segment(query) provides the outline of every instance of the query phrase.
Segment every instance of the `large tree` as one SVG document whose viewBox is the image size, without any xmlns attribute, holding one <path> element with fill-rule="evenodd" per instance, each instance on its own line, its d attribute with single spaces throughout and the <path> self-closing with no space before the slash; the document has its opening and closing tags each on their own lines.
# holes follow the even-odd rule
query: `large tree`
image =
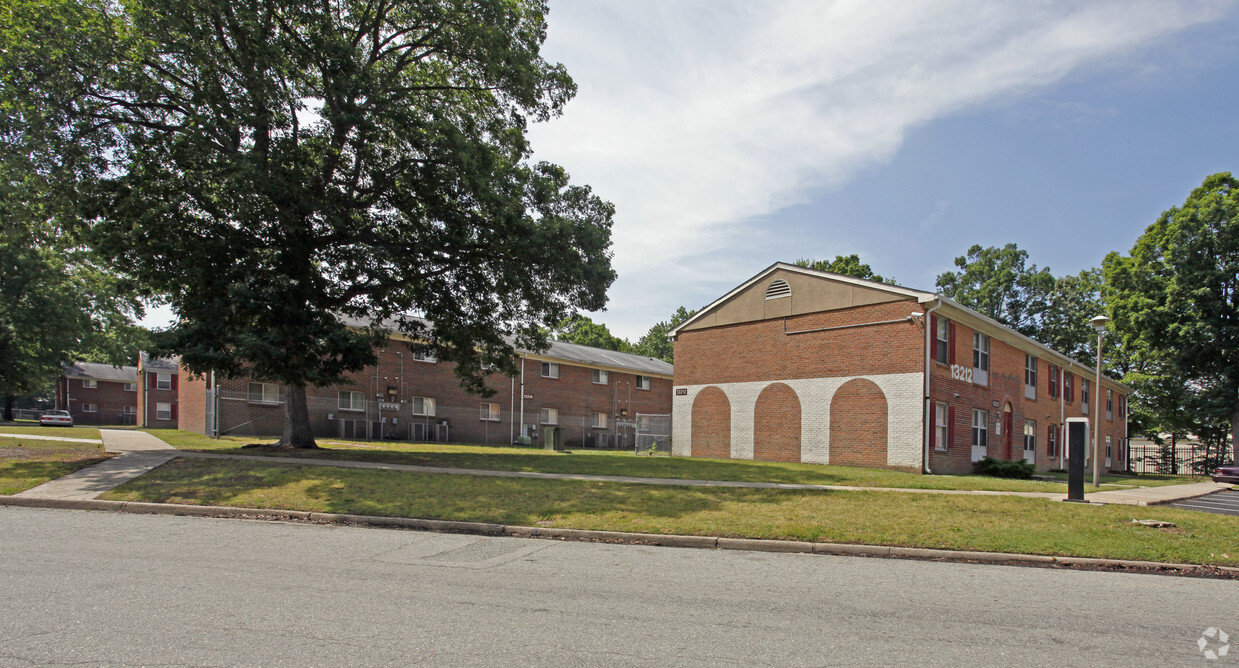
<svg viewBox="0 0 1239 668">
<path fill-rule="evenodd" d="M 1209 176 L 1180 206 L 1169 209 L 1140 236 L 1128 257 L 1113 252 L 1104 260 L 1105 296 L 1113 320 L 1112 328 L 1126 345 L 1156 358 L 1166 370 L 1162 375 L 1171 381 L 1189 384 L 1198 397 L 1193 411 L 1201 413 L 1194 427 L 1208 432 L 1210 419 L 1228 418 L 1232 442 L 1239 442 L 1239 182 L 1226 172 Z"/>
<path fill-rule="evenodd" d="M 886 278 L 873 272 L 870 265 L 863 263 L 857 254 L 838 255 L 832 260 L 815 260 L 807 258 L 798 259 L 795 264 L 799 266 L 820 271 L 825 271 L 888 284 L 895 284 L 895 280 L 891 278 Z"/>
<path fill-rule="evenodd" d="M 558 324 L 553 332 L 553 336 L 556 340 L 610 350 L 625 352 L 631 352 L 632 347 L 628 341 L 612 334 L 607 326 L 601 323 L 596 323 L 586 316 L 578 314 L 568 318 Z"/>
<path fill-rule="evenodd" d="M 648 332 L 640 338 L 633 348 L 633 352 L 650 357 L 660 359 L 669 363 L 674 363 L 674 346 L 668 335 L 670 331 L 695 315 L 698 310 L 689 310 L 680 305 L 668 321 L 661 321 L 652 326 Z"/>
<path fill-rule="evenodd" d="M 285 0 L 14 0 L 1 46 L 3 103 L 30 131 L 21 137 L 22 149 L 50 157 L 40 164 L 84 196 L 70 198 L 88 224 L 92 241 L 122 271 L 170 301 L 177 322 L 156 340 L 160 350 L 179 352 L 190 371 L 255 376 L 284 383 L 287 389 L 285 444 L 314 448 L 305 403 L 305 386 L 329 384 L 375 360 L 374 347 L 395 327 L 455 366 L 465 388 L 484 393 L 487 368 L 515 372 L 513 346 L 543 348 L 548 330 L 574 311 L 602 309 L 613 276 L 609 247 L 613 208 L 551 163 L 530 164 L 526 125 L 558 115 L 576 89 L 563 67 L 540 58 L 547 5 L 539 0 L 343 0 L 326 4 Z"/>
<path fill-rule="evenodd" d="M 1027 252 L 1010 243 L 1001 248 L 972 245 L 965 256 L 957 257 L 954 262 L 958 270 L 945 272 L 937 277 L 936 284 L 943 295 L 1006 325 L 1027 336 L 1035 337 L 1039 330 L 1040 319 L 1047 307 L 1048 296 L 1054 289 L 1055 279 L 1048 269 L 1029 264 Z"/>
</svg>

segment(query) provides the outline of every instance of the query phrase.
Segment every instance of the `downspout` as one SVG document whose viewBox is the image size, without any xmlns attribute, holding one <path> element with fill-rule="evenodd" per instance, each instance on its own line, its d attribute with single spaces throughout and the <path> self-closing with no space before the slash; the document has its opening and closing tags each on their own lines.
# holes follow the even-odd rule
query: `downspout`
<svg viewBox="0 0 1239 668">
<path fill-rule="evenodd" d="M 525 374 L 526 358 L 523 354 L 521 360 L 520 389 L 521 393 L 520 404 L 520 434 L 522 438 L 526 435 L 525 414 Z"/>
<path fill-rule="evenodd" d="M 516 398 L 515 393 L 516 386 L 515 385 L 516 380 L 514 375 L 511 377 L 510 402 L 509 419 L 510 425 L 510 444 L 516 444 L 515 427 L 515 402 Z"/>
<path fill-rule="evenodd" d="M 925 328 L 924 364 L 923 439 L 923 474 L 933 474 L 929 462 L 930 454 L 930 435 L 932 410 L 930 396 L 931 360 L 931 338 L 935 333 L 931 331 L 932 315 L 941 305 L 940 301 L 932 307 L 926 309 L 923 320 Z"/>
</svg>

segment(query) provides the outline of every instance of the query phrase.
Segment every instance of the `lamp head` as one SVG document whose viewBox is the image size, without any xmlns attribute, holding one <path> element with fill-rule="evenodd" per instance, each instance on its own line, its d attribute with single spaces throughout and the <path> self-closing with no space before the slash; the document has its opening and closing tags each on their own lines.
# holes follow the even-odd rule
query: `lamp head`
<svg viewBox="0 0 1239 668">
<path fill-rule="evenodd" d="M 1107 324 L 1112 320 L 1104 315 L 1098 315 L 1090 320 L 1091 325 L 1095 328 L 1099 335 L 1105 331 Z"/>
</svg>

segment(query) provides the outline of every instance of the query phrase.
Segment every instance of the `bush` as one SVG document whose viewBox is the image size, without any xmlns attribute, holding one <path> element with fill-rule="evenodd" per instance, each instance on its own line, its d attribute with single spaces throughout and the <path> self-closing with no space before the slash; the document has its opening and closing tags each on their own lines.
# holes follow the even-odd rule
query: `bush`
<svg viewBox="0 0 1239 668">
<path fill-rule="evenodd" d="M 1030 479 L 1036 471 L 1035 466 L 1022 460 L 1009 461 L 1001 460 L 986 456 L 977 463 L 977 472 L 982 475 L 1005 478 Z"/>
</svg>

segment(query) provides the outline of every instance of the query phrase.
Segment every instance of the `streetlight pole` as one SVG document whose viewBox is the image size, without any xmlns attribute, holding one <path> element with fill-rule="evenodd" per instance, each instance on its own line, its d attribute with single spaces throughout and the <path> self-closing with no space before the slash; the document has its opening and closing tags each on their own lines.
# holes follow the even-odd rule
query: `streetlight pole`
<svg viewBox="0 0 1239 668">
<path fill-rule="evenodd" d="M 1102 314 L 1091 319 L 1091 323 L 1097 333 L 1096 382 L 1094 389 L 1096 407 L 1093 416 L 1094 421 L 1092 454 L 1093 460 L 1093 487 L 1099 487 L 1100 471 L 1100 450 L 1099 445 L 1100 439 L 1102 383 L 1101 378 L 1102 336 L 1110 319 Z"/>
</svg>

